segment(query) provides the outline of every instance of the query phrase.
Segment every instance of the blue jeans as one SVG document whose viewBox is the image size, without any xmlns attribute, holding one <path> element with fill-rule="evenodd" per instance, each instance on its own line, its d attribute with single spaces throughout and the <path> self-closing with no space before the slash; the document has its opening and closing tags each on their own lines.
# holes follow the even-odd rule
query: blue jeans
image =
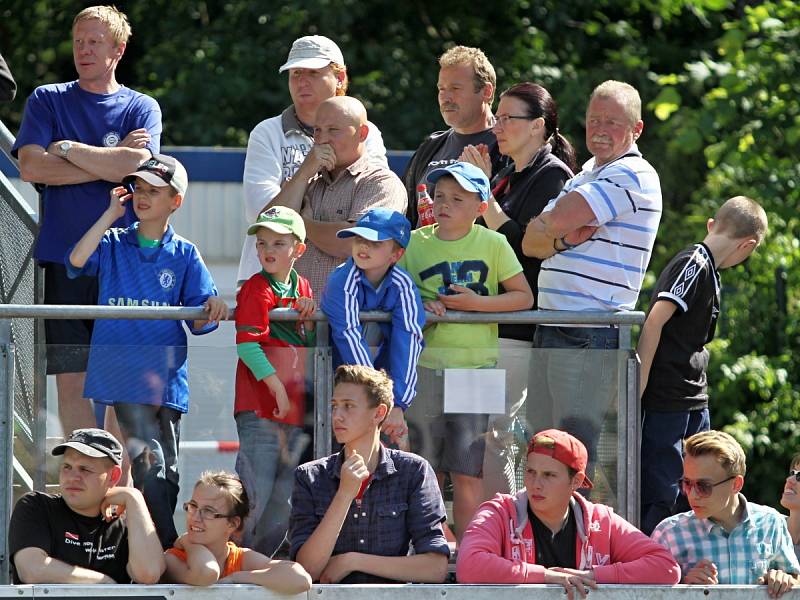
<svg viewBox="0 0 800 600">
<path fill-rule="evenodd" d="M 251 510 L 245 521 L 243 529 L 243 545 L 271 557 L 281 545 L 287 530 L 294 470 L 299 464 L 301 455 L 310 442 L 309 436 L 303 432 L 301 427 L 276 422 L 269 419 L 258 417 L 254 411 L 243 411 L 235 415 L 240 446 L 236 461 L 236 470 L 247 492 Z"/>
<path fill-rule="evenodd" d="M 619 354 L 619 329 L 610 327 L 575 327 L 537 326 L 532 347 L 549 351 L 534 351 L 532 361 L 526 411 L 527 427 L 530 435 L 541 429 L 554 427 L 567 431 L 582 441 L 587 448 L 589 461 L 588 474 L 592 478 L 597 456 L 598 439 L 606 421 L 613 419 L 613 423 L 608 423 L 608 429 L 616 431 L 616 399 L 618 394 Z M 607 473 L 609 479 L 615 478 L 617 473 Z"/>
<path fill-rule="evenodd" d="M 683 510 L 689 510 L 688 503 L 681 501 L 679 480 L 683 475 L 683 440 L 696 433 L 709 430 L 710 426 L 709 410 L 707 408 L 700 410 L 667 412 L 645 411 L 642 421 L 641 466 L 641 528 L 648 536 L 662 520 Z"/>
<path fill-rule="evenodd" d="M 114 410 L 127 447 L 131 463 L 131 470 L 134 486 L 141 490 L 163 548 L 170 548 L 178 537 L 173 518 L 179 492 L 178 451 L 180 435 L 180 423 L 181 413 L 171 408 L 153 405 L 119 403 L 114 405 Z"/>
</svg>

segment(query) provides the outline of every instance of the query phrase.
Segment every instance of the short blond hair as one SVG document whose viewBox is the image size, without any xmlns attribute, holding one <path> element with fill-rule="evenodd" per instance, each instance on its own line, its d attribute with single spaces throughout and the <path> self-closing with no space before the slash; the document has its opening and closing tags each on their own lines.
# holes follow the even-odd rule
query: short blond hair
<svg viewBox="0 0 800 600">
<path fill-rule="evenodd" d="M 73 30 L 78 21 L 96 19 L 108 26 L 112 38 L 117 46 L 121 44 L 126 43 L 132 34 L 132 30 L 127 17 L 125 14 L 113 6 L 94 6 L 86 8 L 79 12 L 73 20 Z"/>
<path fill-rule="evenodd" d="M 596 98 L 611 99 L 619 103 L 623 108 L 630 121 L 631 125 L 634 125 L 641 120 L 641 99 L 639 93 L 634 87 L 627 83 L 614 80 L 607 80 L 597 86 L 592 92 L 589 103 Z"/>
<path fill-rule="evenodd" d="M 464 65 L 468 65 L 472 67 L 474 74 L 474 90 L 477 94 L 484 88 L 486 84 L 491 84 L 492 88 L 492 95 L 488 103 L 493 102 L 496 85 L 496 74 L 494 68 L 486 56 L 480 49 L 466 46 L 454 46 L 446 51 L 439 59 L 439 63 L 440 67 L 451 67 Z"/>
<path fill-rule="evenodd" d="M 393 395 L 393 383 L 384 370 L 377 370 L 373 368 L 361 365 L 341 365 L 336 370 L 334 380 L 334 386 L 343 383 L 347 383 L 364 386 L 370 408 L 383 404 L 387 407 L 387 416 L 394 406 Z"/>
<path fill-rule="evenodd" d="M 736 196 L 726 201 L 717 211 L 714 217 L 716 233 L 722 233 L 733 239 L 754 238 L 759 244 L 766 234 L 768 224 L 765 210 L 754 200 L 745 196 Z"/>
<path fill-rule="evenodd" d="M 697 457 L 707 455 L 713 455 L 729 476 L 746 475 L 746 460 L 744 452 L 740 444 L 730 435 L 724 432 L 715 430 L 709 430 L 692 435 L 684 441 L 684 452 L 686 456 Z"/>
</svg>

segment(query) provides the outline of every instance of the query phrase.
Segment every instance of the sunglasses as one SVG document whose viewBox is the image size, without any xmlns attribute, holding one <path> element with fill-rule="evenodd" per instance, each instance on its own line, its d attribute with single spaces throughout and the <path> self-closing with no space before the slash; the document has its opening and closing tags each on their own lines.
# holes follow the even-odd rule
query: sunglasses
<svg viewBox="0 0 800 600">
<path fill-rule="evenodd" d="M 694 489 L 697 495 L 702 498 L 708 498 L 713 492 L 713 488 L 736 478 L 735 474 L 725 479 L 715 483 L 708 482 L 710 481 L 698 480 L 694 481 L 686 478 L 681 478 L 679 481 L 682 490 L 685 495 L 689 496 L 692 489 Z"/>
<path fill-rule="evenodd" d="M 789 477 L 793 477 L 794 478 L 796 482 L 800 482 L 800 470 L 790 470 L 789 473 Z"/>
</svg>

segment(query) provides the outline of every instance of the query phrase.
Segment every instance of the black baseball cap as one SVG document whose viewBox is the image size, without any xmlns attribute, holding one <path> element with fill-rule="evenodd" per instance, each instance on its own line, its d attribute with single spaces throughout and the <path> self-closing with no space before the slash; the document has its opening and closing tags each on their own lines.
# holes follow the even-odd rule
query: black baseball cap
<svg viewBox="0 0 800 600">
<path fill-rule="evenodd" d="M 67 448 L 72 448 L 85 455 L 95 458 L 110 458 L 116 465 L 121 465 L 123 449 L 121 443 L 111 434 L 103 429 L 93 428 L 75 429 L 65 442 L 54 447 L 51 454 L 55 456 L 64 454 Z"/>
</svg>

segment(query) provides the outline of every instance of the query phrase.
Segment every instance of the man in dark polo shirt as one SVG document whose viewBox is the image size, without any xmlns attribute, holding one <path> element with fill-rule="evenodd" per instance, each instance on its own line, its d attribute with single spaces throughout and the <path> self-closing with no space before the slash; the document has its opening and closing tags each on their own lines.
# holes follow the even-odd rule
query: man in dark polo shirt
<svg viewBox="0 0 800 600">
<path fill-rule="evenodd" d="M 72 432 L 67 441 L 55 447 L 51 454 L 64 456 L 59 473 L 60 496 L 34 491 L 23 496 L 15 506 L 9 526 L 9 552 L 11 557 L 13 582 L 30 584 L 41 583 L 89 584 L 139 583 L 150 584 L 157 583 L 165 567 L 161 546 L 142 494 L 136 489 L 128 487 L 115 487 L 121 476 L 122 447 L 119 441 L 106 431 L 99 429 L 79 429 Z"/>
<path fill-rule="evenodd" d="M 510 161 L 500 154 L 492 127 L 494 123 L 492 109 L 496 84 L 495 70 L 484 53 L 478 48 L 456 46 L 447 50 L 439 59 L 440 68 L 437 84 L 439 110 L 449 129 L 432 133 L 425 139 L 412 156 L 403 175 L 403 180 L 408 198 L 407 216 L 413 227 L 417 226 L 418 217 L 416 189 L 418 184 L 427 184 L 430 197 L 434 197 L 433 185 L 428 182 L 427 177 L 431 170 L 457 162 L 465 146 L 488 146 L 492 163 L 492 176 Z"/>
</svg>

